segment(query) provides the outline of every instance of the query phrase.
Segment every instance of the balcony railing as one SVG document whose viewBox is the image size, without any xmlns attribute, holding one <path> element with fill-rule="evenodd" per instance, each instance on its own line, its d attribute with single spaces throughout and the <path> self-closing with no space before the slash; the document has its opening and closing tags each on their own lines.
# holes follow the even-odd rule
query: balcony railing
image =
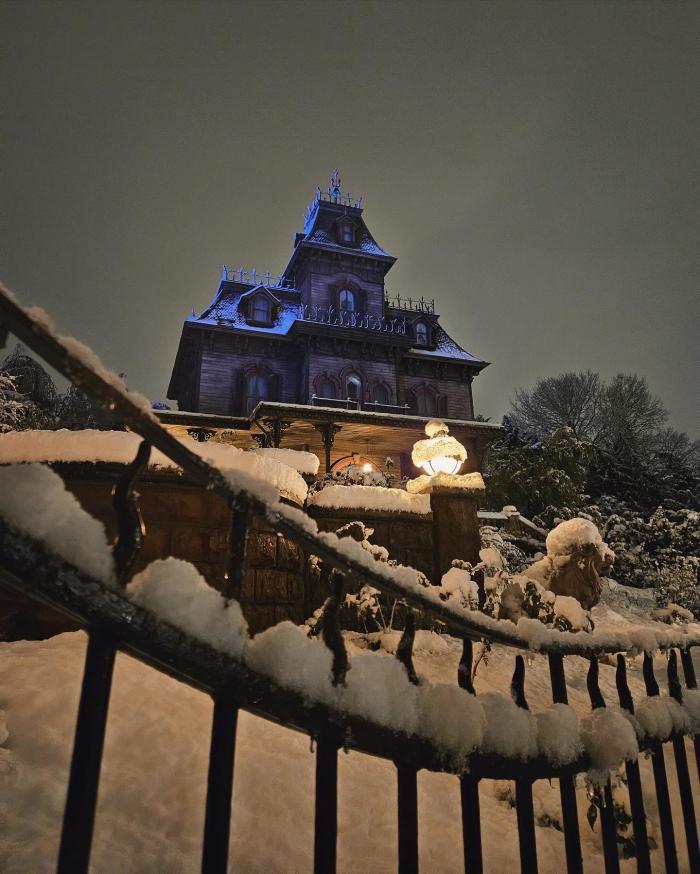
<svg viewBox="0 0 700 874">
<path fill-rule="evenodd" d="M 311 405 L 315 406 L 328 407 L 336 409 L 359 410 L 391 414 L 409 414 L 411 407 L 407 404 L 401 405 L 385 404 L 374 401 L 361 401 L 349 398 L 334 398 L 324 397 L 312 394 L 310 401 Z"/>
<path fill-rule="evenodd" d="M 385 297 L 385 308 L 390 309 L 395 309 L 426 314 L 435 314 L 435 303 L 434 299 L 428 300 L 421 296 L 420 298 L 403 297 L 399 294 L 392 296 L 387 294 Z"/>
<path fill-rule="evenodd" d="M 236 282 L 256 286 L 261 284 L 267 288 L 288 290 L 293 289 L 293 285 L 291 281 L 285 278 L 284 274 L 274 275 L 270 271 L 264 272 L 259 272 L 254 268 L 248 271 L 243 268 L 230 268 L 226 265 L 222 265 L 221 281 Z"/>
<path fill-rule="evenodd" d="M 299 308 L 299 320 L 329 325 L 336 327 L 371 331 L 402 336 L 406 336 L 407 330 L 406 317 L 393 317 L 381 316 L 370 313 L 338 309 L 332 305 L 324 306 L 301 304 Z"/>
</svg>

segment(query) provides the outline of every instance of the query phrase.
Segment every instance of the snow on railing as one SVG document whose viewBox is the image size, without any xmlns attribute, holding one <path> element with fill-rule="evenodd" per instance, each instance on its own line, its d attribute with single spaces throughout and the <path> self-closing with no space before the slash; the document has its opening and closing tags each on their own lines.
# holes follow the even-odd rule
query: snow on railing
<svg viewBox="0 0 700 874">
<path fill-rule="evenodd" d="M 610 774 L 624 760 L 639 870 L 650 871 L 650 852 L 637 755 L 647 747 L 652 758 L 666 870 L 677 870 L 677 855 L 662 743 L 669 738 L 673 745 L 691 871 L 700 869 L 700 853 L 683 732 L 695 733 L 695 755 L 700 764 L 700 705 L 690 647 L 700 644 L 698 629 L 629 628 L 623 633 L 555 632 L 536 620 L 500 621 L 446 600 L 415 569 L 379 562 L 355 540 L 320 531 L 306 514 L 279 501 L 275 488 L 245 471 L 220 470 L 163 429 L 144 399 L 130 392 L 82 343 L 56 334 L 44 311 L 25 309 L 0 285 L 0 341 L 10 330 L 77 386 L 119 415 L 144 440 L 114 492 L 120 533 L 113 550 L 117 586 L 125 584 L 143 535 L 132 487 L 153 446 L 183 469 L 196 483 L 228 499 L 232 512 L 228 584 L 223 594 L 207 587 L 190 568 L 170 589 L 172 563 L 156 563 L 130 582 L 131 603 L 116 586 L 77 575 L 73 569 L 35 546 L 29 498 L 18 516 L 10 506 L 8 522 L 29 531 L 18 539 L 5 524 L 0 524 L 3 581 L 33 597 L 53 603 L 79 620 L 89 636 L 58 864 L 59 872 L 87 871 L 115 653 L 119 647 L 215 696 L 202 865 L 207 872 L 226 871 L 237 711 L 241 705 L 317 737 L 316 772 L 315 871 L 335 871 L 337 827 L 337 752 L 343 744 L 394 760 L 398 772 L 399 870 L 418 871 L 417 770 L 422 767 L 460 772 L 465 867 L 482 871 L 478 784 L 482 776 L 514 779 L 521 871 L 538 870 L 532 782 L 546 776 L 558 777 L 568 871 L 583 871 L 574 774 L 589 767 L 591 797 L 600 812 L 606 871 L 619 871 L 616 823 Z M 243 581 L 246 546 L 253 513 L 323 561 L 331 593 L 319 618 L 323 644 L 310 640 L 290 623 L 281 623 L 248 642 L 239 606 L 226 596 Z M 409 609 L 395 662 L 371 654 L 349 661 L 338 620 L 345 572 L 442 622 L 463 641 L 457 688 L 420 682 L 411 662 L 416 620 Z M 554 706 L 533 717 L 525 695 L 525 660 L 517 654 L 509 699 L 493 693 L 476 696 L 473 681 L 472 639 L 481 639 L 548 653 Z M 590 660 L 587 684 L 592 711 L 576 729 L 576 714 L 568 707 L 563 655 L 582 654 Z M 621 709 L 606 706 L 598 684 L 598 653 L 618 653 L 616 683 Z M 625 651 L 643 651 L 646 697 L 635 706 L 626 679 Z M 668 696 L 660 696 L 650 651 L 668 648 Z M 43 519 L 36 532 L 55 553 L 62 549 Z M 681 690 L 675 647 L 681 653 L 687 689 Z M 76 548 L 72 560 L 85 561 L 84 551 Z M 92 537 L 96 550 L 104 552 L 100 537 Z"/>
<path fill-rule="evenodd" d="M 521 620 L 518 625 L 464 609 L 459 605 L 443 601 L 423 584 L 423 575 L 411 568 L 376 563 L 358 543 L 318 530 L 315 521 L 301 511 L 262 497 L 271 487 L 245 471 L 223 471 L 191 449 L 162 427 L 145 398 L 127 390 L 120 378 L 106 369 L 92 350 L 75 340 L 57 335 L 47 315 L 41 310 L 23 308 L 12 293 L 0 284 L 0 319 L 17 337 L 39 353 L 48 363 L 107 408 L 120 414 L 131 429 L 172 460 L 201 485 L 264 517 L 280 532 L 340 570 L 356 575 L 391 596 L 405 599 L 410 605 L 443 622 L 457 635 L 478 639 L 487 636 L 494 641 L 520 648 L 541 651 L 589 655 L 593 653 L 625 651 L 637 645 L 628 632 L 616 635 L 561 632 L 548 629 L 535 620 Z M 647 643 L 654 648 L 684 647 L 700 644 L 700 633 L 677 631 L 650 632 L 645 629 Z"/>
</svg>

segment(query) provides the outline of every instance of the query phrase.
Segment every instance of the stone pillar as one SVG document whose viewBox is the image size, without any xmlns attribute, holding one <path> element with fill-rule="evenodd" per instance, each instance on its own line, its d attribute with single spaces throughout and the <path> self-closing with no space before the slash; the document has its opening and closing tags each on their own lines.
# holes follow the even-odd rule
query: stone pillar
<svg viewBox="0 0 700 874">
<path fill-rule="evenodd" d="M 431 490 L 430 500 L 433 517 L 433 533 L 435 577 L 431 582 L 438 585 L 442 576 L 450 567 L 453 559 L 461 559 L 476 564 L 479 560 L 480 539 L 477 510 L 480 495 L 474 491 L 447 487 Z"/>
</svg>

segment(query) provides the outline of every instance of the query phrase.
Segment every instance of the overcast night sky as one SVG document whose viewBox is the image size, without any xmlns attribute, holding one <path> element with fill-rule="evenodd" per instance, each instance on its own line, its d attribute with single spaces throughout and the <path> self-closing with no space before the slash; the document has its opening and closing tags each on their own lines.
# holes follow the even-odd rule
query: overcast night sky
<svg viewBox="0 0 700 874">
<path fill-rule="evenodd" d="M 500 419 L 515 388 L 566 370 L 593 369 L 608 377 L 619 371 L 643 373 L 671 411 L 673 424 L 698 436 L 698 107 L 700 3 L 574 3 L 174 2 L 6 3 L 2 4 L 3 210 L 0 275 L 25 303 L 44 305 L 64 331 L 87 341 L 113 369 L 126 372 L 131 387 L 163 400 L 184 317 L 210 302 L 222 265 L 281 271 L 308 201 L 338 165 L 344 190 L 364 196 L 365 218 L 378 243 L 399 258 L 386 280 L 392 294 L 435 297 L 444 326 L 467 349 L 493 363 L 474 383 L 477 412 Z"/>
</svg>

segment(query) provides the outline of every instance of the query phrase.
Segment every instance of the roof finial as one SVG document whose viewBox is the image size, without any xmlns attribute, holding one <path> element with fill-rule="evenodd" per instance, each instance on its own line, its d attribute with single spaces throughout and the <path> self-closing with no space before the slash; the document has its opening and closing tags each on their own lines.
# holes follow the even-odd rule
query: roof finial
<svg viewBox="0 0 700 874">
<path fill-rule="evenodd" d="M 335 168 L 332 173 L 330 183 L 331 181 L 331 195 L 334 197 L 341 197 L 341 188 L 340 190 L 341 181 L 339 173 L 339 169 Z"/>
</svg>

